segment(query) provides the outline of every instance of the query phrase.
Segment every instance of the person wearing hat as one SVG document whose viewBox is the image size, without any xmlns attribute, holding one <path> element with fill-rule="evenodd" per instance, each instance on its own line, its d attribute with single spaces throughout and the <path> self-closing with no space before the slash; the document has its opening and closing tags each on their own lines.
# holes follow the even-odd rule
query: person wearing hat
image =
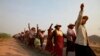
<svg viewBox="0 0 100 56">
<path fill-rule="evenodd" d="M 61 28 L 61 25 L 57 24 L 55 27 L 55 29 L 52 34 L 52 36 L 54 40 L 54 50 L 53 55 L 56 56 L 63 56 L 63 52 L 64 42 L 64 35 L 60 28 Z"/>
<path fill-rule="evenodd" d="M 88 37 L 87 32 L 85 26 L 86 23 L 88 19 L 88 16 L 83 16 L 83 14 L 84 4 L 82 3 L 80 7 L 80 10 L 79 15 L 75 23 L 76 35 L 77 39 L 76 37 L 75 46 L 75 52 L 76 56 L 96 56 L 94 53 L 94 51 L 93 53 L 89 46 L 88 43 L 89 45 L 88 41 Z"/>
<path fill-rule="evenodd" d="M 74 46 L 75 48 L 74 42 L 75 44 L 76 37 L 75 33 L 73 29 L 75 25 L 74 24 L 70 24 L 68 25 L 67 36 L 67 45 L 66 52 L 66 56 L 68 56 L 68 52 L 74 52 Z"/>
</svg>

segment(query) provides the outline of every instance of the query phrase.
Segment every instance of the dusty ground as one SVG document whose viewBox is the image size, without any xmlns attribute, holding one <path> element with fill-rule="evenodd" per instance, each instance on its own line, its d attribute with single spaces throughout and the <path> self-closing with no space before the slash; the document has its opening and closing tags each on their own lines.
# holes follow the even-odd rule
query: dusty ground
<svg viewBox="0 0 100 56">
<path fill-rule="evenodd" d="M 46 54 L 41 51 L 38 51 L 38 50 L 27 47 L 23 44 L 21 43 L 17 40 L 13 38 L 7 38 L 3 39 L 0 39 L 0 56 L 51 56 L 47 54 Z"/>
<path fill-rule="evenodd" d="M 43 52 L 36 49 L 25 46 L 24 44 L 13 38 L 0 38 L 0 56 L 51 56 L 48 54 Z M 96 54 L 98 56 L 100 56 L 100 46 L 94 45 L 92 43 L 91 47 Z M 75 55 L 74 52 L 70 52 L 69 56 L 74 56 Z M 64 52 L 63 56 L 65 56 L 65 49 L 64 47 L 64 51 L 63 54 Z"/>
</svg>

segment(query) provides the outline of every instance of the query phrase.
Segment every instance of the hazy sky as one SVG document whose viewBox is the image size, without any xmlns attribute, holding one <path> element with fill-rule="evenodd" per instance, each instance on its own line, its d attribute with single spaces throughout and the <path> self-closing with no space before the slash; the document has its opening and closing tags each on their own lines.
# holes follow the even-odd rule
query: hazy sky
<svg viewBox="0 0 100 56">
<path fill-rule="evenodd" d="M 62 29 L 65 34 L 67 30 L 67 25 L 70 23 L 74 23 L 76 21 L 80 8 L 80 4 L 83 3 L 84 3 L 85 7 L 84 11 L 84 15 L 88 15 L 89 16 L 89 20 L 87 22 L 86 27 L 89 35 L 91 35 L 95 34 L 100 36 L 100 3 L 99 5 L 100 1 L 100 0 L 0 0 L 0 32 L 4 32 L 8 33 L 13 34 L 23 31 L 25 27 L 27 30 L 27 23 L 30 22 L 31 26 L 32 28 L 32 26 L 36 27 L 36 23 L 37 25 L 38 23 L 40 28 L 46 30 L 44 29 L 48 29 L 49 25 L 52 23 L 54 23 L 54 25 L 59 24 L 63 25 L 62 26 Z"/>
</svg>

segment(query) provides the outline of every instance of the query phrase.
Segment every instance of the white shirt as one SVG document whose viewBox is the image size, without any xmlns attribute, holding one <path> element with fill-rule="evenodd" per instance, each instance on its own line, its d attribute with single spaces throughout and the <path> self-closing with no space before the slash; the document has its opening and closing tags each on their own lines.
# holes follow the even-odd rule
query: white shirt
<svg viewBox="0 0 100 56">
<path fill-rule="evenodd" d="M 76 22 L 75 26 L 76 30 L 76 39 L 75 43 L 80 45 L 87 46 L 88 42 L 87 32 L 85 27 L 83 27 L 85 26 L 80 24 L 82 23 L 80 23 L 82 19 L 83 15 L 83 10 L 80 10 L 79 15 Z"/>
<path fill-rule="evenodd" d="M 74 43 L 78 43 L 76 44 L 87 46 L 87 33 L 85 27 L 82 25 L 80 25 L 76 33 L 77 39 L 76 37 L 76 42 Z"/>
</svg>

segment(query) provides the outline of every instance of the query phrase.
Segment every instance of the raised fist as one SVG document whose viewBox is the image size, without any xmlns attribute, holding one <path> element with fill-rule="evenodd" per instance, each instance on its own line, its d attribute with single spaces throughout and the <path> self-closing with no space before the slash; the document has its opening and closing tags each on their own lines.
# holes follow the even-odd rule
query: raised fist
<svg viewBox="0 0 100 56">
<path fill-rule="evenodd" d="M 83 2 L 80 6 L 80 9 L 83 10 L 84 6 Z"/>
</svg>

